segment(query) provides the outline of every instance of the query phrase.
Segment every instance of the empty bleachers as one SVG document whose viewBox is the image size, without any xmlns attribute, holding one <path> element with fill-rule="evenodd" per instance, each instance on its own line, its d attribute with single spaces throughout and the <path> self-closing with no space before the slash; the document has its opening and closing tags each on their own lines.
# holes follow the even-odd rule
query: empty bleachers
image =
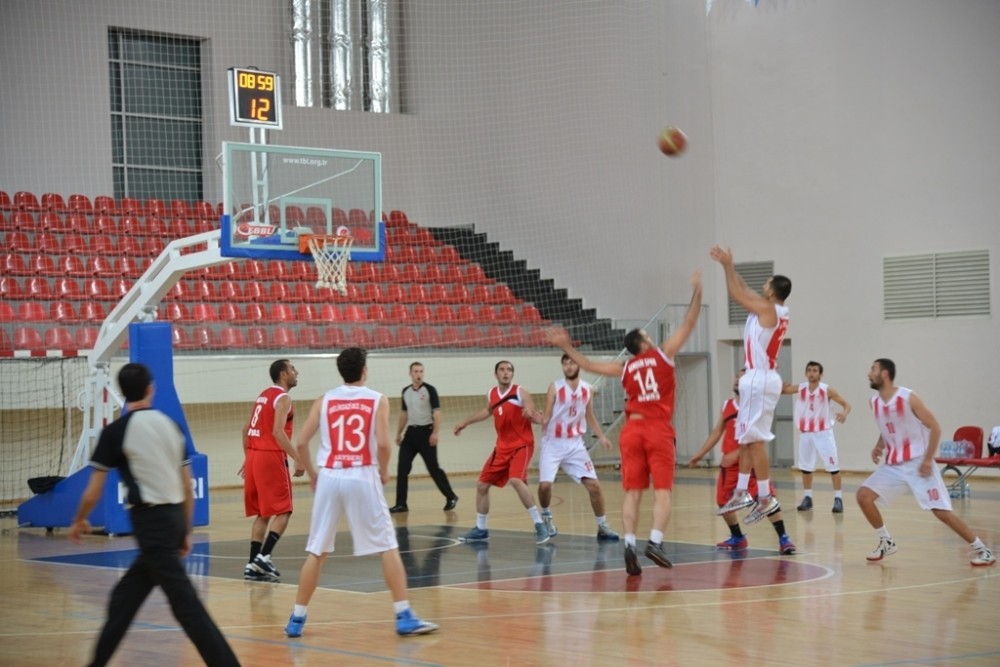
<svg viewBox="0 0 1000 667">
<path fill-rule="evenodd" d="M 186 274 L 159 304 L 158 318 L 174 323 L 176 348 L 185 352 L 229 350 L 320 350 L 358 343 L 373 349 L 424 348 L 530 347 L 544 344 L 542 329 L 550 323 L 533 304 L 527 303 L 502 281 L 427 230 L 410 222 L 400 210 L 386 215 L 388 248 L 385 263 L 351 263 L 347 295 L 314 287 L 315 273 L 311 263 L 261 260 L 241 260 Z M 215 227 L 220 209 L 207 202 L 122 199 L 100 196 L 19 193 L 0 193 L 0 232 L 4 254 L 0 268 L 0 331 L 4 332 L 1 354 L 17 351 L 39 354 L 58 349 L 73 353 L 93 345 L 99 323 L 170 241 Z M 350 225 L 371 225 L 364 211 L 334 211 L 334 217 Z M 309 209 L 302 217 L 326 214 Z"/>
</svg>

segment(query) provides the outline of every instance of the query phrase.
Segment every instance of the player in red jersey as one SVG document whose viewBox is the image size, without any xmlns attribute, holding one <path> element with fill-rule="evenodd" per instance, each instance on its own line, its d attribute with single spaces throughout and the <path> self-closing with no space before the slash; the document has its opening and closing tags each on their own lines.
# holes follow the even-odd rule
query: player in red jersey
<svg viewBox="0 0 1000 667">
<path fill-rule="evenodd" d="M 487 521 L 489 509 L 489 491 L 491 486 L 503 487 L 509 482 L 534 522 L 536 544 L 543 544 L 550 539 L 527 482 L 527 470 L 534 452 L 534 439 L 532 424 L 541 422 L 541 415 L 536 409 L 530 392 L 513 383 L 514 367 L 510 361 L 502 360 L 495 365 L 495 375 L 498 384 L 488 392 L 486 406 L 454 427 L 454 433 L 457 437 L 469 425 L 483 421 L 492 416 L 497 436 L 495 449 L 485 463 L 478 480 L 476 501 L 477 515 L 476 527 L 460 538 L 464 543 L 489 540 Z"/>
<path fill-rule="evenodd" d="M 735 436 L 735 425 L 738 412 L 739 380 L 745 372 L 741 369 L 734 380 L 733 390 L 736 397 L 727 399 L 724 404 L 714 428 L 700 450 L 688 462 L 688 466 L 693 467 L 722 440 L 722 455 L 716 489 L 716 503 L 720 508 L 731 498 L 736 486 L 739 469 L 738 460 L 739 445 Z M 718 549 L 728 551 L 740 550 L 748 548 L 748 540 L 742 532 L 735 511 L 722 515 L 731 533 L 730 537 L 717 544 Z M 795 554 L 795 547 L 786 532 L 780 507 L 771 513 L 768 518 L 779 537 L 779 551 L 784 555 Z M 756 480 L 752 473 L 748 490 L 752 494 L 756 492 Z"/>
<path fill-rule="evenodd" d="M 288 391 L 297 385 L 298 370 L 285 358 L 272 363 L 269 370 L 273 385 L 261 392 L 243 430 L 244 463 L 239 472 L 244 479 L 244 499 L 246 516 L 255 518 L 251 531 L 250 558 L 244 569 L 244 579 L 259 581 L 276 581 L 281 575 L 271 561 L 270 554 L 286 528 L 293 509 L 291 480 L 286 459 L 290 456 L 295 464 L 295 476 L 301 476 L 305 471 L 291 442 L 294 410 Z"/>
<path fill-rule="evenodd" d="M 625 530 L 625 553 L 626 569 L 629 575 L 639 575 L 641 571 L 636 552 L 636 531 L 642 495 L 652 476 L 654 493 L 653 522 L 645 555 L 661 567 L 673 567 L 663 550 L 662 540 L 670 515 L 675 462 L 675 435 L 672 419 L 674 407 L 675 385 L 674 359 L 696 326 L 701 306 L 702 292 L 700 272 L 696 271 L 691 278 L 693 292 L 690 304 L 682 322 L 660 348 L 656 346 L 645 331 L 638 328 L 627 333 L 624 346 L 634 357 L 627 361 L 593 361 L 573 348 L 566 330 L 554 329 L 548 332 L 549 341 L 564 351 L 584 370 L 610 377 L 620 377 L 626 394 L 626 421 L 619 438 L 624 495 L 622 517 Z"/>
</svg>

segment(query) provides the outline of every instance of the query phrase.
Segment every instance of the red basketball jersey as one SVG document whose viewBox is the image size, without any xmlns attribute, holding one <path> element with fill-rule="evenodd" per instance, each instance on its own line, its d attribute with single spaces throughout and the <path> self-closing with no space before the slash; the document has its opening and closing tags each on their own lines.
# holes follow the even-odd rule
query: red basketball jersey
<svg viewBox="0 0 1000 667">
<path fill-rule="evenodd" d="M 721 413 L 723 421 L 723 427 L 722 445 L 721 449 L 723 456 L 733 451 L 737 451 L 739 446 L 737 438 L 735 436 L 735 425 L 738 412 L 738 404 L 736 398 L 730 398 L 724 403 Z M 728 467 L 738 469 L 738 462 Z"/>
<path fill-rule="evenodd" d="M 513 449 L 528 444 L 534 444 L 534 438 L 531 420 L 523 416 L 524 403 L 521 399 L 519 385 L 512 384 L 506 393 L 501 394 L 498 387 L 493 387 L 488 393 L 487 397 L 492 410 L 497 437 L 496 449 Z"/>
<path fill-rule="evenodd" d="M 625 411 L 627 415 L 639 414 L 648 419 L 656 419 L 671 423 L 675 397 L 675 373 L 674 362 L 666 356 L 662 349 L 657 347 L 646 351 L 634 357 L 625 364 L 622 376 L 622 383 L 626 397 Z"/>
<path fill-rule="evenodd" d="M 282 450 L 273 435 L 275 415 L 275 405 L 279 398 L 287 393 L 282 387 L 272 386 L 263 391 L 256 400 L 250 420 L 248 431 L 248 438 L 249 448 L 255 450 Z M 294 407 L 291 407 L 284 425 L 284 430 L 287 436 L 291 439 L 293 428 Z"/>
</svg>

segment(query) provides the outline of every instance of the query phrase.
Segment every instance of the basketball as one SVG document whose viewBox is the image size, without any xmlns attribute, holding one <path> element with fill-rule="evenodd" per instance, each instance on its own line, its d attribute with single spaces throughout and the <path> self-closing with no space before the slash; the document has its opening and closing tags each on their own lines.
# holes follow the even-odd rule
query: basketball
<svg viewBox="0 0 1000 667">
<path fill-rule="evenodd" d="M 665 155 L 672 157 L 676 157 L 680 155 L 685 151 L 687 144 L 687 137 L 681 130 L 675 127 L 668 127 L 660 132 L 658 139 L 658 145 L 661 152 Z"/>
</svg>

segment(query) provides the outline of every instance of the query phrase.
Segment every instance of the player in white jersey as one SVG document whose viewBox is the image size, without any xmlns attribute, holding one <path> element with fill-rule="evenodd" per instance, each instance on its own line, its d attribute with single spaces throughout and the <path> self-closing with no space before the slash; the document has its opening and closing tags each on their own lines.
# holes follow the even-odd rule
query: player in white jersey
<svg viewBox="0 0 1000 667">
<path fill-rule="evenodd" d="M 851 410 L 851 405 L 834 389 L 821 381 L 823 370 L 822 364 L 815 361 L 808 361 L 805 371 L 807 381 L 798 385 L 789 384 L 784 386 L 783 393 L 796 395 L 794 420 L 799 433 L 799 468 L 802 474 L 804 497 L 797 510 L 808 511 L 813 509 L 812 493 L 813 473 L 816 469 L 817 456 L 822 460 L 825 470 L 830 473 L 834 492 L 833 513 L 843 513 L 842 482 L 836 443 L 833 432 L 833 422 L 843 423 Z M 842 412 L 834 414 L 830 402 L 841 405 Z"/>
<path fill-rule="evenodd" d="M 409 606 L 406 573 L 399 552 L 395 529 L 381 487 L 389 480 L 388 467 L 392 446 L 389 435 L 389 403 L 385 396 L 366 387 L 367 371 L 365 350 L 348 347 L 337 356 L 337 366 L 345 384 L 331 390 L 315 401 L 295 441 L 300 461 L 304 463 L 315 493 L 309 536 L 306 547 L 307 556 L 301 570 L 295 606 L 285 630 L 287 637 L 300 637 L 307 618 L 308 604 L 317 586 L 324 562 L 334 550 L 337 526 L 342 515 L 347 517 L 356 556 L 380 553 L 384 578 L 392 596 L 396 615 L 396 629 L 399 636 L 431 633 L 439 627 L 418 618 Z M 321 445 L 315 461 L 310 457 L 309 442 L 318 430 L 321 436 Z"/>
<path fill-rule="evenodd" d="M 879 545 L 866 557 L 870 561 L 878 561 L 897 551 L 897 546 L 886 528 L 876 501 L 885 506 L 909 488 L 922 509 L 929 510 L 941 521 L 969 543 L 973 551 L 970 563 L 977 566 L 988 566 L 997 561 L 993 553 L 952 510 L 949 493 L 939 470 L 934 463 L 934 456 L 939 442 L 941 430 L 937 420 L 919 397 L 909 389 L 893 385 L 896 371 L 894 362 L 881 357 L 872 364 L 868 376 L 870 387 L 878 392 L 871 398 L 871 407 L 881 434 L 871 454 L 874 463 L 878 464 L 885 453 L 885 461 L 860 486 L 857 493 L 859 507 L 879 536 Z"/>
<path fill-rule="evenodd" d="M 732 252 L 714 245 L 710 251 L 710 257 L 724 267 L 729 297 L 749 311 L 744 331 L 745 373 L 739 383 L 739 403 L 736 431 L 739 448 L 739 471 L 736 489 L 731 500 L 717 511 L 722 515 L 753 506 L 752 511 L 743 519 L 747 524 L 755 523 L 778 509 L 781 505 L 772 493 L 769 475 L 769 461 L 766 446 L 775 437 L 771 431 L 775 409 L 784 384 L 777 370 L 777 357 L 788 328 L 789 312 L 784 303 L 791 291 L 791 281 L 785 276 L 775 275 L 768 279 L 761 294 L 751 289 L 735 269 Z M 758 493 L 756 501 L 748 492 L 751 470 L 756 474 Z"/>
<path fill-rule="evenodd" d="M 620 538 L 606 523 L 604 499 L 594 466 L 583 439 L 589 424 L 605 449 L 610 450 L 611 446 L 593 412 L 591 385 L 579 378 L 580 366 L 564 353 L 561 360 L 564 377 L 549 385 L 542 421 L 543 431 L 539 461 L 539 478 L 538 497 L 543 522 L 550 538 L 558 534 L 550 508 L 553 484 L 560 467 L 574 482 L 582 484 L 588 492 L 597 523 L 597 540 L 616 541 Z"/>
</svg>

